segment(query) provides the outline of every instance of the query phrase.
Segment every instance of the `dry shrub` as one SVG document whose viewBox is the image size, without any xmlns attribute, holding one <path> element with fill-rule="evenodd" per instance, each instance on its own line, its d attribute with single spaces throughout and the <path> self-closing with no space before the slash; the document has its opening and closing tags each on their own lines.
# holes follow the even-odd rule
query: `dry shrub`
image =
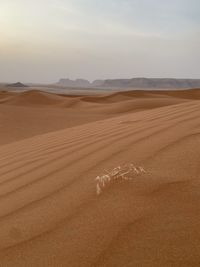
<svg viewBox="0 0 200 267">
<path fill-rule="evenodd" d="M 122 166 L 119 166 L 110 171 L 105 170 L 103 174 L 101 176 L 97 176 L 95 179 L 96 183 L 97 181 L 96 187 L 96 191 L 97 195 L 100 195 L 105 187 L 111 182 L 114 181 L 120 181 L 131 180 L 133 179 L 135 175 L 139 175 L 146 172 L 144 168 L 140 166 L 138 167 L 134 166 L 131 162 L 131 164 L 127 164 Z"/>
</svg>

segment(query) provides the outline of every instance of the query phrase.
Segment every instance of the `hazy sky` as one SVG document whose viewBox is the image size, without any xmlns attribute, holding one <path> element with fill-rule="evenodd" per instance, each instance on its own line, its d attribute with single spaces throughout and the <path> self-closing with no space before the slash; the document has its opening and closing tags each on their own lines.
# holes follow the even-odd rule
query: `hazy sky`
<svg viewBox="0 0 200 267">
<path fill-rule="evenodd" d="M 28 82 L 54 82 L 61 78 L 85 78 L 91 80 L 95 79 L 141 77 L 168 77 L 191 78 L 200 78 L 200 0 L 33 0 L 0 0 L 0 81 L 13 82 L 17 81 Z"/>
</svg>

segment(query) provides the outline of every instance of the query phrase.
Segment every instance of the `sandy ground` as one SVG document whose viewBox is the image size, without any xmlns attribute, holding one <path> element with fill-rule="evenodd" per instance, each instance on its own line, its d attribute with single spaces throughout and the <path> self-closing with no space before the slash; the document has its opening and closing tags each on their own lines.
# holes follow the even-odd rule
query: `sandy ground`
<svg viewBox="0 0 200 267">
<path fill-rule="evenodd" d="M 19 93 L 0 92 L 0 247 L 0 267 L 64 267 L 68 266 L 73 267 L 101 266 L 110 267 L 146 267 L 150 266 L 171 267 L 200 266 L 200 118 L 200 90 L 173 92 L 128 92 L 94 96 L 82 96 L 58 95 L 35 91 Z M 132 163 L 145 169 L 145 173 L 131 173 L 130 180 L 111 180 L 98 196 L 96 192 L 96 177 L 119 166 Z"/>
</svg>

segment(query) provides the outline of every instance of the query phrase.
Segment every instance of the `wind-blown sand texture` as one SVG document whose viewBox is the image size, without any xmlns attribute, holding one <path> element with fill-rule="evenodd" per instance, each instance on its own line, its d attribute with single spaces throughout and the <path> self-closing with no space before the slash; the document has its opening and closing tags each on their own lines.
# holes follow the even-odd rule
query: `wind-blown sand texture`
<svg viewBox="0 0 200 267">
<path fill-rule="evenodd" d="M 127 92 L 96 96 L 66 96 L 34 91 L 19 93 L 0 92 L 0 241 L 0 267 L 27 267 L 32 266 L 47 267 L 85 267 L 89 266 L 122 267 L 171 266 L 175 267 L 200 266 L 200 118 L 200 90 L 175 92 Z M 111 183 L 97 196 L 95 178 L 103 172 L 130 163 L 144 167 L 146 173 L 133 176 L 131 180 Z"/>
</svg>

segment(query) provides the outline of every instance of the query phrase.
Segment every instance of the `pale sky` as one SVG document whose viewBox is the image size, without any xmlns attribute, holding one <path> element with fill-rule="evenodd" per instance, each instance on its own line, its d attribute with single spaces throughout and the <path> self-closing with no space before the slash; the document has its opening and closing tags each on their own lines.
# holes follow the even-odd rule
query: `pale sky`
<svg viewBox="0 0 200 267">
<path fill-rule="evenodd" d="M 112 78 L 155 77 L 200 78 L 200 0 L 33 0 L 0 0 L 0 81 L 5 82 L 55 82 L 60 78 L 85 78 L 90 80 Z"/>
</svg>

